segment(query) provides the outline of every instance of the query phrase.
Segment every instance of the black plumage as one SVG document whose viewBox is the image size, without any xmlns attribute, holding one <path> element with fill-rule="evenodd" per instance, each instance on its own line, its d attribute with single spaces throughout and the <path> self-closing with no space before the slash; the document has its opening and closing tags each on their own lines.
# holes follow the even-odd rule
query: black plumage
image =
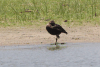
<svg viewBox="0 0 100 67">
<path fill-rule="evenodd" d="M 52 35 L 56 35 L 57 39 L 56 37 L 56 41 L 55 45 L 56 45 L 58 37 L 59 39 L 60 37 L 58 36 L 62 33 L 68 34 L 60 25 L 56 24 L 55 23 L 54 21 L 50 21 L 48 25 L 47 23 L 46 30 Z"/>
</svg>

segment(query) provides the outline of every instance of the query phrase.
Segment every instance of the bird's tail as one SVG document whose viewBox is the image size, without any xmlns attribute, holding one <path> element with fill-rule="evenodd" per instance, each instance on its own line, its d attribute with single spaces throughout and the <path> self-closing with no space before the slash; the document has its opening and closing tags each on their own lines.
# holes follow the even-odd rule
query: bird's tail
<svg viewBox="0 0 100 67">
<path fill-rule="evenodd" d="M 69 33 L 65 31 L 62 33 L 64 33 L 68 34 Z"/>
<path fill-rule="evenodd" d="M 61 33 L 65 33 L 68 34 L 68 32 L 66 32 L 63 28 L 63 32 Z"/>
<path fill-rule="evenodd" d="M 64 32 L 67 34 L 68 34 L 68 32 Z"/>
</svg>

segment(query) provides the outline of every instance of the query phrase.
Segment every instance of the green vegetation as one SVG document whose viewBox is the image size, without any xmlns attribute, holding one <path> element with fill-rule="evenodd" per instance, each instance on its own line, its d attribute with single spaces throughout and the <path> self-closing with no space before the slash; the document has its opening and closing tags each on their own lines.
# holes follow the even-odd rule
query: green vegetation
<svg viewBox="0 0 100 67">
<path fill-rule="evenodd" d="M 26 26 L 37 25 L 41 25 L 41 24 L 43 25 L 50 21 L 50 20 L 54 20 L 60 24 L 63 24 L 61 23 L 65 20 L 68 20 L 68 22 L 64 22 L 68 25 L 70 25 L 72 23 L 82 25 L 80 24 L 86 23 L 88 22 L 92 24 L 96 24 L 100 25 L 99 20 L 100 22 L 99 18 L 100 14 L 100 0 L 0 0 L 0 26 Z"/>
</svg>

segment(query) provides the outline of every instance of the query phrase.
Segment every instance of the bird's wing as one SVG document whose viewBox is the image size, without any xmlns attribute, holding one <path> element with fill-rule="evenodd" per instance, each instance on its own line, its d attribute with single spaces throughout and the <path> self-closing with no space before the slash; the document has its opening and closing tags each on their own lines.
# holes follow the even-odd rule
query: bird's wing
<svg viewBox="0 0 100 67">
<path fill-rule="evenodd" d="M 56 24 L 54 24 L 56 25 L 52 27 L 52 28 L 62 32 L 66 32 L 60 25 Z"/>
</svg>

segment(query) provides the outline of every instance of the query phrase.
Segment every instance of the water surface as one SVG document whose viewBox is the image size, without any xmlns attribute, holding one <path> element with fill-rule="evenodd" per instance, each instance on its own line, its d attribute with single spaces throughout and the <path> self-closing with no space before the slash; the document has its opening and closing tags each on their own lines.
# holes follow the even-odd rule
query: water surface
<svg viewBox="0 0 100 67">
<path fill-rule="evenodd" d="M 54 45 L 32 45 L 16 46 L 4 46 L 6 47 L 2 46 L 0 48 L 0 67 L 100 67 L 100 43 L 67 43 L 63 45 L 59 45 L 62 47 L 63 46 L 67 48 L 63 48 L 59 50 L 60 49 L 56 50 L 48 50 L 48 48 L 53 46 L 54 47 L 56 46 Z"/>
</svg>

